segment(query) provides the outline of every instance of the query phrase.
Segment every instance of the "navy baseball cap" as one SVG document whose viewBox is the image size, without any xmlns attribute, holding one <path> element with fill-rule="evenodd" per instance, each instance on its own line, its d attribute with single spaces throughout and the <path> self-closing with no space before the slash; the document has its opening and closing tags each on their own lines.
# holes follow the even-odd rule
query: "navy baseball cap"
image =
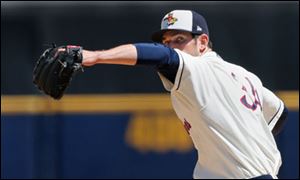
<svg viewBox="0 0 300 180">
<path fill-rule="evenodd" d="M 197 35 L 206 34 L 209 36 L 209 33 L 207 23 L 204 17 L 201 15 L 193 11 L 189 10 L 173 10 L 165 15 L 162 20 L 161 23 L 161 29 L 158 31 L 153 33 L 151 38 L 154 42 L 158 42 L 161 43 L 163 35 L 166 31 L 173 30 L 178 30 L 183 31 L 190 32 Z"/>
</svg>

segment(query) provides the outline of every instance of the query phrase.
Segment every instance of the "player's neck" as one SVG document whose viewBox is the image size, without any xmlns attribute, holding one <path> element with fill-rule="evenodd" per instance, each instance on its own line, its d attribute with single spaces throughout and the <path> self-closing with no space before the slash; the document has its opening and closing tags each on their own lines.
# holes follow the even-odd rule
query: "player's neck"
<svg viewBox="0 0 300 180">
<path fill-rule="evenodd" d="M 212 50 L 212 49 L 207 47 L 202 53 L 200 52 L 199 56 L 202 56 L 208 52 L 211 52 Z"/>
</svg>

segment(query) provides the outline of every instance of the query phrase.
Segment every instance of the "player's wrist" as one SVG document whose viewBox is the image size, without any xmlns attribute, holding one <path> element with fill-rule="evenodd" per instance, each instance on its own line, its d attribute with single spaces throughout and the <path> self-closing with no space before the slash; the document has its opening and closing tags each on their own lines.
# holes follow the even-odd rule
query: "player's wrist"
<svg viewBox="0 0 300 180">
<path fill-rule="evenodd" d="M 96 64 L 98 60 L 98 56 L 99 56 L 97 51 L 93 51 L 83 50 L 82 53 L 83 59 L 82 64 L 85 66 L 91 66 Z"/>
</svg>

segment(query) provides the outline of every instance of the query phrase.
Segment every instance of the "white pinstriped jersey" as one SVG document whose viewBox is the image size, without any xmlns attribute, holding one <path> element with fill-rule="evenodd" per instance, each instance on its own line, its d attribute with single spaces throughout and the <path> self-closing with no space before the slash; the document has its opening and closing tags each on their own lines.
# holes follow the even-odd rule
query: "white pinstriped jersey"
<svg viewBox="0 0 300 180">
<path fill-rule="evenodd" d="M 260 80 L 257 76 L 241 67 L 225 61 L 213 51 L 206 53 L 199 57 L 194 57 L 179 50 L 175 49 L 180 58 L 180 63 L 174 84 L 167 79 L 162 74 L 158 73 L 166 89 L 171 92 L 171 98 L 173 107 L 176 113 L 183 123 L 191 137 L 195 147 L 198 151 L 198 161 L 194 170 L 194 178 L 250 178 L 266 174 L 271 174 L 275 179 L 281 164 L 281 156 L 271 131 L 281 114 L 284 108 L 283 102 L 270 91 L 264 88 Z"/>
</svg>

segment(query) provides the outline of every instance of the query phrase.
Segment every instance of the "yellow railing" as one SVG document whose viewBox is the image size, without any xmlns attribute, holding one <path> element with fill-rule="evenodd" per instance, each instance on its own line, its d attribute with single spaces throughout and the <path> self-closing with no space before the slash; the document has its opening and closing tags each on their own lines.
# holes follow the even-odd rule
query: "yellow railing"
<svg viewBox="0 0 300 180">
<path fill-rule="evenodd" d="M 50 98 L 46 96 L 40 95 L 1 95 L 1 114 L 20 114 L 18 113 L 27 114 L 52 113 L 60 112 L 63 113 L 85 113 L 112 112 L 116 113 L 121 112 L 128 112 L 164 110 L 171 110 L 172 107 L 169 94 L 162 93 L 160 94 L 117 94 L 101 95 L 97 94 L 82 95 L 84 94 L 76 95 L 65 95 L 61 100 L 57 101 Z M 287 107 L 291 110 L 299 110 L 299 91 L 280 91 L 276 93 L 285 103 Z"/>
</svg>

